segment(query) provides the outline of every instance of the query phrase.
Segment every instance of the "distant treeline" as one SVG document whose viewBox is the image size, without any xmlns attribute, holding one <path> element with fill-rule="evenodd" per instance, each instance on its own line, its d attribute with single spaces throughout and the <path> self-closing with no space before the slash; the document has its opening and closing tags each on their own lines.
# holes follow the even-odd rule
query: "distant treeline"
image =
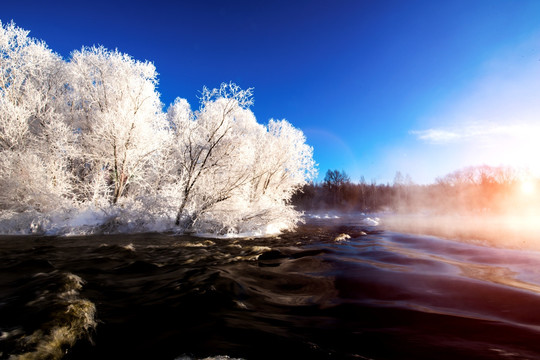
<svg viewBox="0 0 540 360">
<path fill-rule="evenodd" d="M 367 183 L 363 178 L 358 182 L 352 182 L 345 171 L 328 170 L 323 181 L 319 183 L 309 183 L 293 196 L 292 201 L 299 210 L 329 210 L 374 212 L 379 211 L 413 212 L 424 211 L 439 213 L 453 212 L 458 213 L 498 213 L 529 209 L 540 203 L 538 195 L 539 180 L 531 177 L 528 172 L 507 167 L 494 167 L 485 165 L 461 169 L 436 179 L 435 183 L 427 185 L 415 184 L 410 177 L 397 172 L 392 184 L 378 184 L 374 182 Z"/>
</svg>

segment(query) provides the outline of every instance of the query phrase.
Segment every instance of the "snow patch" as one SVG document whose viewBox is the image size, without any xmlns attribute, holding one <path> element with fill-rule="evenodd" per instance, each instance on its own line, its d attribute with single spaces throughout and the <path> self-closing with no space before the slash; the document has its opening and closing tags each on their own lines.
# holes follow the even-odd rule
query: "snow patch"
<svg viewBox="0 0 540 360">
<path fill-rule="evenodd" d="M 347 234 L 341 234 L 337 236 L 334 240 L 334 241 L 339 242 L 347 240 L 351 238 L 351 236 Z"/>
</svg>

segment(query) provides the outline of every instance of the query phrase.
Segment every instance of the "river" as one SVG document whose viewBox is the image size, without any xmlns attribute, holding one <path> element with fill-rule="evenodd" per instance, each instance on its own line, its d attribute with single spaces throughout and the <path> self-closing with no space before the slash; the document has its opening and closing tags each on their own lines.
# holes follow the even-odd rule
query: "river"
<svg viewBox="0 0 540 360">
<path fill-rule="evenodd" d="M 0 236 L 0 359 L 228 359 L 531 359 L 540 358 L 540 252 L 500 249 L 428 236 L 402 234 L 383 230 L 373 219 L 359 216 L 312 218 L 294 232 L 268 238 L 216 239 L 165 234 L 96 235 L 80 237 Z"/>
</svg>

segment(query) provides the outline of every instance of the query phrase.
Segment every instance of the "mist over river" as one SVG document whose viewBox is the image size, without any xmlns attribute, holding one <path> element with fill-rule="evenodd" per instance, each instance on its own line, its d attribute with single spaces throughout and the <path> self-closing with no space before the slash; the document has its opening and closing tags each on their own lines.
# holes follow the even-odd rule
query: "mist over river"
<svg viewBox="0 0 540 360">
<path fill-rule="evenodd" d="M 331 216 L 312 217 L 294 232 L 275 237 L 240 239 L 215 239 L 167 234 L 100 235 L 77 237 L 0 236 L 0 359 L 31 359 L 54 358 L 77 359 L 194 359 L 223 357 L 253 359 L 540 359 L 540 252 L 487 247 L 429 236 L 402 234 L 385 230 L 373 219 L 357 214 L 338 218 Z"/>
</svg>

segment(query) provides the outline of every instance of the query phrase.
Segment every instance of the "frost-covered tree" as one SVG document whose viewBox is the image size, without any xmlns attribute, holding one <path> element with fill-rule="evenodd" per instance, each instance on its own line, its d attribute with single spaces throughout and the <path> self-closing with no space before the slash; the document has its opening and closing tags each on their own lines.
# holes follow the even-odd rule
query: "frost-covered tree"
<svg viewBox="0 0 540 360">
<path fill-rule="evenodd" d="M 5 25 L 0 24 L 0 232 L 10 227 L 14 218 L 20 228 L 28 227 L 27 219 L 43 228 L 73 224 L 107 227 L 113 231 L 124 225 L 130 230 L 156 229 L 155 224 L 165 224 L 164 229 L 218 233 L 237 233 L 260 230 L 271 224 L 277 230 L 292 227 L 300 215 L 288 204 L 292 194 L 314 176 L 313 149 L 306 144 L 304 135 L 285 120 L 271 120 L 266 126 L 258 123 L 250 107 L 253 103 L 252 89 L 244 90 L 234 84 L 223 84 L 217 89 L 203 89 L 199 109 L 193 112 L 187 101 L 178 98 L 164 114 L 157 89 L 157 73 L 153 64 L 136 60 L 126 54 L 101 47 L 86 47 L 75 51 L 67 62 L 13 23 Z"/>
<path fill-rule="evenodd" d="M 299 214 L 289 203 L 293 194 L 300 189 L 310 180 L 316 176 L 316 170 L 313 158 L 313 148 L 306 144 L 306 139 L 302 131 L 293 127 L 287 120 L 270 120 L 264 136 L 256 140 L 255 156 L 249 193 L 250 211 L 244 215 L 243 221 L 252 223 L 251 227 L 263 227 L 269 224 L 279 230 L 293 227 L 299 219 Z"/>
<path fill-rule="evenodd" d="M 5 150 L 26 148 L 32 145 L 32 141 L 28 138 L 33 134 L 39 134 L 45 125 L 54 117 L 55 109 L 52 103 L 58 91 L 59 73 L 61 73 L 63 63 L 59 57 L 55 54 L 43 43 L 28 36 L 29 32 L 19 28 L 12 23 L 0 27 L 0 100 L 0 149 Z"/>
<path fill-rule="evenodd" d="M 293 193 L 314 175 L 314 164 L 312 156 L 312 148 L 305 144 L 305 135 L 287 122 L 271 120 L 267 126 L 259 125 L 249 107 L 253 102 L 251 89 L 241 90 L 236 84 L 222 84 L 220 88 L 211 90 L 205 88 L 202 93 L 200 109 L 193 114 L 185 100 L 178 100 L 168 109 L 169 119 L 175 132 L 178 165 L 176 169 L 177 183 L 180 187 L 176 224 L 188 229 L 193 228 L 197 221 L 204 224 L 201 228 L 210 228 L 218 232 L 237 232 L 243 230 L 252 230 L 267 223 L 281 223 L 280 227 L 287 228 L 298 220 L 298 214 L 287 204 Z"/>
<path fill-rule="evenodd" d="M 313 148 L 306 144 L 306 139 L 301 130 L 297 129 L 285 120 L 270 120 L 268 128 L 269 137 L 267 142 L 264 146 L 266 158 L 262 161 L 257 162 L 262 168 L 261 175 L 264 180 L 262 190 L 262 194 L 271 194 L 278 199 L 289 199 L 294 191 L 305 184 L 307 180 L 311 179 L 316 175 L 315 164 L 313 158 Z"/>
<path fill-rule="evenodd" d="M 84 199 L 97 201 L 105 199 L 110 203 L 115 204 L 130 191 L 133 196 L 144 192 L 154 170 L 153 164 L 158 161 L 159 155 L 167 135 L 167 129 L 158 92 L 156 91 L 157 74 L 153 63 L 137 61 L 125 54 L 100 47 L 92 47 L 73 52 L 68 68 L 72 113 L 72 126 L 80 133 L 81 145 L 84 149 L 80 178 Z"/>
<path fill-rule="evenodd" d="M 175 224 L 190 228 L 201 216 L 214 208 L 217 204 L 230 199 L 248 182 L 252 155 L 249 150 L 255 133 L 263 131 L 263 127 L 257 123 L 253 114 L 248 108 L 253 102 L 251 89 L 243 90 L 234 84 L 222 84 L 220 88 L 211 90 L 204 87 L 201 98 L 201 108 L 193 114 L 185 100 L 178 100 L 169 108 L 168 117 L 174 131 L 177 165 L 175 169 L 176 181 L 180 186 L 179 201 Z"/>
<path fill-rule="evenodd" d="M 0 203 L 3 208 L 23 210 L 31 208 L 44 211 L 54 206 L 62 206 L 70 195 L 71 189 L 68 172 L 69 162 L 68 153 L 72 153 L 72 145 L 76 136 L 63 124 L 63 97 L 65 93 L 65 63 L 42 42 L 28 36 L 29 32 L 17 27 L 12 23 L 4 25 L 0 24 L 0 164 L 2 171 L 0 171 Z"/>
</svg>

